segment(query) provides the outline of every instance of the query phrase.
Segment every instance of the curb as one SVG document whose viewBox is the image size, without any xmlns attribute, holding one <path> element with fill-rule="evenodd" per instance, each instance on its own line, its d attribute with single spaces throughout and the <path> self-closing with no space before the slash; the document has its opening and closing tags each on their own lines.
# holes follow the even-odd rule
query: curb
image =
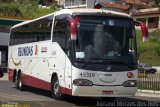
<svg viewBox="0 0 160 107">
<path fill-rule="evenodd" d="M 151 93 L 160 94 L 160 91 L 148 90 L 142 90 L 138 89 L 138 92 L 142 92 Z"/>
<path fill-rule="evenodd" d="M 139 96 L 152 97 L 156 97 L 160 98 L 160 91 L 146 90 L 142 90 L 138 89 L 137 94 L 136 92 L 135 96 Z"/>
<path fill-rule="evenodd" d="M 153 97 L 160 98 L 160 93 L 159 95 L 150 93 L 138 93 L 138 92 L 134 95 L 137 96 L 149 97 Z"/>
</svg>

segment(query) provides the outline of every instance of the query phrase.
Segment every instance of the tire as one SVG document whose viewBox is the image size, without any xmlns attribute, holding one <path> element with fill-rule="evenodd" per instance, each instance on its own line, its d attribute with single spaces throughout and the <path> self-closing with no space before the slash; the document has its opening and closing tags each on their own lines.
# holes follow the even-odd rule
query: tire
<svg viewBox="0 0 160 107">
<path fill-rule="evenodd" d="M 13 82 L 16 82 L 17 75 L 17 71 L 15 70 L 14 69 L 13 78 Z"/>
<path fill-rule="evenodd" d="M 56 76 L 52 79 L 51 86 L 51 92 L 52 98 L 56 99 L 57 100 L 62 100 L 63 99 L 63 95 L 60 93 L 60 89 L 59 82 L 57 76 Z"/>
<path fill-rule="evenodd" d="M 21 72 L 18 76 L 17 74 L 16 84 L 16 88 L 21 91 L 23 91 L 25 86 L 23 84 L 21 76 Z"/>
</svg>

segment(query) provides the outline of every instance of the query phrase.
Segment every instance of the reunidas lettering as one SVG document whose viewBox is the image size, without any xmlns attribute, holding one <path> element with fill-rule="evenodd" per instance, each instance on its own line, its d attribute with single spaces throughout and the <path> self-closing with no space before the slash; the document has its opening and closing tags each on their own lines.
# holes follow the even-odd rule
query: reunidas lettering
<svg viewBox="0 0 160 107">
<path fill-rule="evenodd" d="M 27 46 L 23 47 L 18 47 L 18 56 L 32 56 L 33 54 L 33 46 Z"/>
</svg>

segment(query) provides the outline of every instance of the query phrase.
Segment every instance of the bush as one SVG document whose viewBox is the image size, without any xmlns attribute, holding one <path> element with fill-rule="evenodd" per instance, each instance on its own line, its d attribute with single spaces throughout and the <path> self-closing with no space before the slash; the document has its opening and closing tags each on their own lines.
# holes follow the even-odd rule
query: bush
<svg viewBox="0 0 160 107">
<path fill-rule="evenodd" d="M 31 18 L 35 18 L 46 15 L 47 14 L 54 12 L 57 7 L 57 5 L 54 1 L 50 9 L 43 9 L 38 7 L 38 0 L 17 0 L 17 2 L 15 2 L 12 0 L 7 0 L 9 2 L 5 3 L 7 2 L 2 2 L 5 1 L 6 0 L 3 0 L 3 1 L 0 1 L 0 16 L 9 16 L 22 17 Z"/>
<path fill-rule="evenodd" d="M 151 65 L 155 65 L 158 66 L 160 65 L 159 61 L 160 57 L 160 41 L 154 36 L 153 35 L 153 31 L 151 34 L 150 32 L 149 39 L 147 42 L 142 42 L 142 38 L 140 34 L 141 33 L 137 31 L 137 42 L 138 52 L 140 53 L 139 62 L 143 63 L 147 63 Z M 157 32 L 157 35 L 159 35 L 160 33 L 158 34 Z"/>
<path fill-rule="evenodd" d="M 160 41 L 160 30 L 158 29 L 154 31 L 151 33 L 151 35 L 152 37 Z"/>
<path fill-rule="evenodd" d="M 3 16 L 22 16 L 22 12 L 21 11 L 18 7 L 17 4 L 13 3 L 5 4 L 7 3 L 1 3 L 0 6 L 0 15 Z"/>
</svg>

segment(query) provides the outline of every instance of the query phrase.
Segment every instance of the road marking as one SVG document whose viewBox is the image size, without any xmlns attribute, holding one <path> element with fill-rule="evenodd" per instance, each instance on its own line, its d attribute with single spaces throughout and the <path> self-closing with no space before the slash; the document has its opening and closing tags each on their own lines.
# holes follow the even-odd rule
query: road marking
<svg viewBox="0 0 160 107">
<path fill-rule="evenodd" d="M 3 93 L 0 93 L 0 96 L 6 98 L 8 98 L 14 100 L 18 100 L 18 102 L 21 98 L 21 100 L 24 99 L 26 101 L 30 101 L 32 100 L 30 99 L 25 97 L 14 95 L 7 94 Z M 36 101 L 31 101 L 33 102 L 34 102 L 46 107 L 46 105 L 40 102 Z"/>
<path fill-rule="evenodd" d="M 17 98 L 9 97 L 10 96 L 5 96 L 1 94 L 0 95 L 0 96 L 4 98 L 10 99 L 19 100 Z"/>
</svg>

